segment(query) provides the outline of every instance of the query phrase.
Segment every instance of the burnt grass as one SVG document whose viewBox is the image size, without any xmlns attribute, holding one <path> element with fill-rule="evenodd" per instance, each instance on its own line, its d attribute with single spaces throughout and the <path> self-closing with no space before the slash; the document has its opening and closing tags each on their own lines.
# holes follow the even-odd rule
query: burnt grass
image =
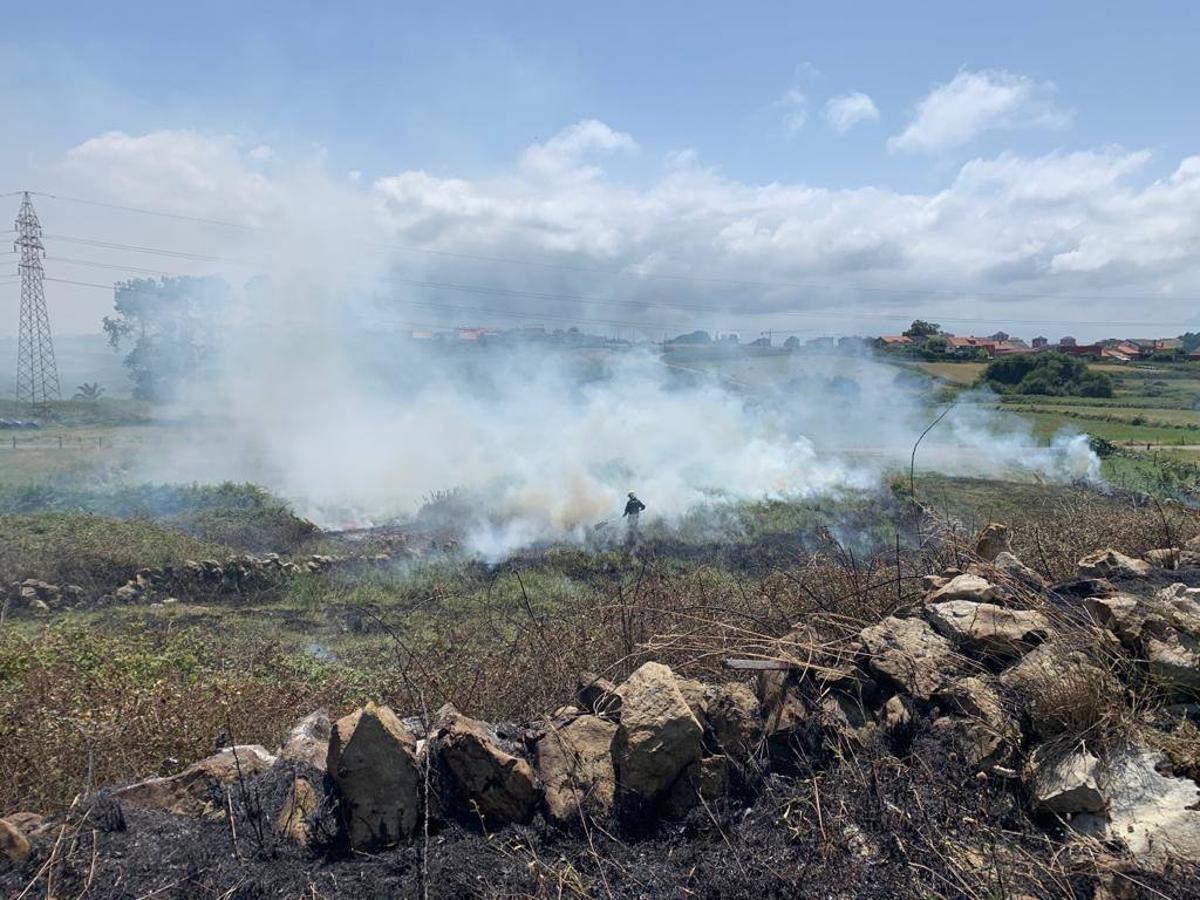
<svg viewBox="0 0 1200 900">
<path fill-rule="evenodd" d="M 315 816 L 313 847 L 305 851 L 273 835 L 272 822 L 295 773 L 282 767 L 213 797 L 215 809 L 233 811 L 198 819 L 121 806 L 102 794 L 81 802 L 42 830 L 30 859 L 20 864 L 0 863 L 0 891 L 4 896 L 113 898 L 264 898 L 525 897 L 704 898 L 1093 897 L 1106 878 L 1128 897 L 1200 898 L 1198 873 L 1173 872 L 1165 876 L 1122 868 L 1115 847 L 1107 870 L 1103 850 L 1074 856 L 1065 852 L 1052 825 L 1029 820 L 1020 791 L 1003 780 L 979 778 L 932 735 L 927 720 L 917 719 L 910 730 L 844 755 L 829 745 L 796 751 L 797 777 L 768 776 L 722 801 L 694 809 L 683 821 L 667 823 L 629 816 L 561 831 L 542 820 L 489 833 L 463 824 L 431 822 L 428 836 L 377 854 L 349 853 L 336 841 L 335 810 L 324 809 Z"/>
</svg>

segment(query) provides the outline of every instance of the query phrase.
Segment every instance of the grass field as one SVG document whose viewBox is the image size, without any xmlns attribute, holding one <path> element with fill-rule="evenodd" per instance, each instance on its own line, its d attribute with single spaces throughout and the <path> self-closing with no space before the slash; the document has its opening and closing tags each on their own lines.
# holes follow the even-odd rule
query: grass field
<svg viewBox="0 0 1200 900">
<path fill-rule="evenodd" d="M 986 364 L 978 362 L 921 362 L 917 366 L 922 370 L 937 378 L 959 385 L 969 385 L 974 383 L 984 371 Z"/>
</svg>

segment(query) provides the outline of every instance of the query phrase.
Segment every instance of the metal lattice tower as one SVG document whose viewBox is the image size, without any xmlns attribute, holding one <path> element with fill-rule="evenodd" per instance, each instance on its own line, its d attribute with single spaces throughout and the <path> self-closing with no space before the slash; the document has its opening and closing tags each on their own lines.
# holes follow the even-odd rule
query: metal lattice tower
<svg viewBox="0 0 1200 900">
<path fill-rule="evenodd" d="M 42 260 L 45 254 L 40 223 L 26 191 L 15 223 L 17 236 L 14 242 L 14 250 L 19 254 L 18 269 L 21 279 L 21 287 L 16 400 L 40 406 L 61 398 L 60 387 L 44 290 Z"/>
</svg>

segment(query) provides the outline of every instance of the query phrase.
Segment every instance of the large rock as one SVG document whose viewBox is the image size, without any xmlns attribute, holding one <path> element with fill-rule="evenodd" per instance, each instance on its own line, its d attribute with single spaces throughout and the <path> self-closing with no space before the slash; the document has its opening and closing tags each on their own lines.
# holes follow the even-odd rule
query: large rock
<svg viewBox="0 0 1200 900">
<path fill-rule="evenodd" d="M 1149 598 L 1125 594 L 1087 599 L 1086 607 L 1097 623 L 1112 631 L 1122 643 L 1136 655 L 1145 660 L 1152 676 L 1165 686 L 1177 692 L 1192 693 L 1200 690 L 1200 591 L 1177 583 Z"/>
<path fill-rule="evenodd" d="M 152 778 L 117 790 L 112 795 L 119 803 L 147 808 L 164 810 L 181 815 L 202 815 L 221 803 L 219 789 L 223 786 L 249 779 L 269 769 L 274 763 L 276 758 L 259 745 L 238 745 L 223 750 L 189 767 L 179 774 L 163 778 Z"/>
<path fill-rule="evenodd" d="M 786 741 L 789 736 L 802 728 L 808 717 L 808 711 L 799 691 L 798 676 L 786 670 L 767 670 L 759 673 L 756 685 L 756 695 L 761 707 L 763 719 L 763 735 L 769 741 Z"/>
<path fill-rule="evenodd" d="M 759 713 L 759 703 L 754 691 L 747 684 L 730 683 L 712 686 L 708 689 L 707 712 L 708 722 L 723 752 L 738 764 L 745 764 L 756 756 L 763 739 L 763 723 Z"/>
<path fill-rule="evenodd" d="M 687 767 L 700 759 L 702 746 L 702 728 L 680 690 L 677 679 L 669 667 L 655 662 L 646 662 L 619 688 L 622 699 L 621 721 L 614 744 L 614 758 L 619 788 L 623 792 L 644 800 L 662 798 Z"/>
<path fill-rule="evenodd" d="M 603 816 L 611 812 L 615 794 L 615 774 L 612 756 L 612 744 L 617 731 L 617 725 L 593 715 L 583 715 L 559 727 L 548 729 L 535 744 L 537 774 L 544 787 L 544 800 L 547 817 L 560 825 L 578 821 L 581 815 Z"/>
<path fill-rule="evenodd" d="M 1162 548 L 1149 551 L 1145 555 L 1145 560 L 1154 566 L 1163 569 L 1174 570 L 1180 567 L 1182 555 L 1180 548 Z"/>
<path fill-rule="evenodd" d="M 680 819 L 698 805 L 710 803 L 720 798 L 728 789 L 729 767 L 727 758 L 722 755 L 704 757 L 690 765 L 672 786 L 662 808 L 663 815 L 670 819 Z"/>
<path fill-rule="evenodd" d="M 951 600 L 927 606 L 927 616 L 934 629 L 963 649 L 980 655 L 1003 659 L 1019 657 L 1048 636 L 1050 628 L 1049 620 L 1038 611 L 1013 609 L 986 603 L 976 603 L 963 600 Z"/>
<path fill-rule="evenodd" d="M 953 578 L 927 598 L 927 603 L 934 604 L 942 602 L 959 600 L 979 603 L 992 601 L 1000 598 L 1000 592 L 998 588 L 980 576 L 972 574 L 962 574 Z"/>
<path fill-rule="evenodd" d="M 296 845 L 306 848 L 310 845 L 313 835 L 311 819 L 318 811 L 320 804 L 319 795 L 307 778 L 296 776 L 293 781 L 277 814 L 275 824 L 276 832 Z"/>
<path fill-rule="evenodd" d="M 1009 714 L 996 690 L 985 680 L 976 676 L 967 676 L 950 683 L 939 691 L 935 699 L 953 714 L 938 719 L 934 724 L 936 730 L 948 735 L 959 747 L 968 765 L 989 772 L 996 766 L 1007 762 L 1020 741 L 1020 730 L 1013 716 Z"/>
<path fill-rule="evenodd" d="M 303 764 L 324 772 L 327 767 L 327 756 L 332 730 L 332 725 L 326 713 L 322 709 L 308 715 L 291 730 L 287 739 L 277 755 L 279 762 L 287 762 Z"/>
<path fill-rule="evenodd" d="M 1133 558 L 1112 549 L 1105 549 L 1081 558 L 1078 564 L 1079 574 L 1083 577 L 1110 579 L 1143 578 L 1151 574 L 1152 566 L 1143 560 Z"/>
<path fill-rule="evenodd" d="M 703 728 L 707 721 L 707 711 L 708 705 L 707 686 L 698 680 L 684 678 L 676 676 L 679 689 L 691 711 Z"/>
<path fill-rule="evenodd" d="M 0 857 L 16 862 L 22 861 L 28 857 L 31 851 L 31 844 L 20 828 L 5 819 L 0 819 Z"/>
<path fill-rule="evenodd" d="M 1085 727 L 1089 716 L 1103 715 L 1106 707 L 1122 702 L 1125 688 L 1114 676 L 1086 653 L 1058 640 L 1051 640 L 1028 653 L 1017 663 L 1001 674 L 999 681 L 1011 694 L 1024 711 L 1032 733 L 1046 740 Z"/>
<path fill-rule="evenodd" d="M 993 561 L 993 566 L 1005 576 L 1035 591 L 1041 591 L 1045 589 L 1047 584 L 1044 578 L 1032 569 L 1025 565 L 1020 559 L 1010 552 L 1000 552 Z"/>
<path fill-rule="evenodd" d="M 990 523 L 981 530 L 976 539 L 976 555 L 988 562 L 994 561 L 1000 553 L 1010 551 L 1010 535 L 1009 530 L 1006 526 L 996 523 Z"/>
<path fill-rule="evenodd" d="M 1036 647 L 1000 675 L 1000 681 L 1003 686 L 1020 694 L 1029 695 L 1039 690 L 1046 682 L 1070 677 L 1099 682 L 1111 678 L 1106 671 L 1085 653 L 1058 641 L 1052 640 Z M 1120 686 L 1113 682 L 1113 691 L 1120 691 Z"/>
<path fill-rule="evenodd" d="M 1068 818 L 1079 813 L 1095 813 L 1104 811 L 1106 802 L 1098 782 L 1100 763 L 1098 758 L 1082 749 L 1065 752 L 1043 746 L 1034 752 L 1029 763 L 1029 778 L 1033 805 L 1036 810 Z"/>
<path fill-rule="evenodd" d="M 579 675 L 577 681 L 576 695 L 580 708 L 595 715 L 614 721 L 619 717 L 621 701 L 615 686 L 609 681 L 591 672 L 584 672 Z"/>
<path fill-rule="evenodd" d="M 966 661 L 955 652 L 953 646 L 922 620 L 890 617 L 876 625 L 865 628 L 859 634 L 865 648 L 870 668 L 877 673 L 891 679 L 918 700 L 927 700 L 948 680 L 964 670 Z"/>
<path fill-rule="evenodd" d="M 487 826 L 529 822 L 536 811 L 539 799 L 533 769 L 528 762 L 504 746 L 496 734 L 486 723 L 464 716 L 451 706 L 441 712 L 433 740 L 433 747 L 443 780 L 443 800 L 445 811 L 454 811 L 458 816 L 477 821 L 480 817 Z"/>
<path fill-rule="evenodd" d="M 1164 761 L 1161 755 L 1144 747 L 1128 746 L 1116 751 L 1099 771 L 1098 786 L 1106 801 L 1106 815 L 1081 816 L 1072 823 L 1076 828 L 1096 836 L 1122 841 L 1141 865 L 1161 871 L 1173 860 L 1193 865 L 1200 864 L 1200 788 L 1190 779 L 1164 776 L 1157 771 Z"/>
<path fill-rule="evenodd" d="M 328 771 L 337 789 L 341 803 L 340 818 L 351 846 L 356 849 L 370 849 L 391 845 L 412 835 L 418 825 L 422 782 L 416 741 L 389 707 L 369 705 L 337 721 L 333 726 L 328 753 Z"/>
</svg>

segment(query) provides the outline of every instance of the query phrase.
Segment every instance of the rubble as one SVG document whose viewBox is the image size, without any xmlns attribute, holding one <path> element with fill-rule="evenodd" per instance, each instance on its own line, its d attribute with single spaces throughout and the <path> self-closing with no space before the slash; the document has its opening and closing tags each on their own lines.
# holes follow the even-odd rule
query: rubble
<svg viewBox="0 0 1200 900">
<path fill-rule="evenodd" d="M 990 523 L 981 530 L 976 539 L 976 555 L 986 562 L 993 562 L 1000 554 L 1011 551 L 1009 529 L 1005 525 L 997 523 Z"/>
<path fill-rule="evenodd" d="M 220 788 L 259 775 L 274 765 L 276 758 L 259 745 L 238 745 L 224 749 L 170 777 L 151 778 L 116 790 L 112 796 L 117 802 L 153 809 L 159 809 L 181 815 L 202 815 L 221 803 Z"/>
<path fill-rule="evenodd" d="M 90 595 L 78 585 L 56 585 L 32 578 L 0 588 L 0 603 L 7 597 L 13 610 L 44 614 L 110 603 L 149 603 L 174 601 L 179 598 L 213 598 L 232 596 L 272 589 L 298 574 L 313 574 L 346 567 L 385 564 L 394 558 L 385 554 L 355 556 L 311 555 L 294 560 L 284 560 L 277 553 L 262 556 L 240 555 L 224 560 L 188 560 L 177 566 L 148 567 L 138 570 L 132 579 L 109 590 Z"/>
<path fill-rule="evenodd" d="M 369 704 L 332 723 L 322 710 L 309 714 L 292 728 L 276 756 L 257 745 L 232 746 L 167 778 L 151 778 L 110 793 L 115 803 L 191 817 L 224 815 L 232 791 L 259 778 L 276 778 L 266 821 L 282 843 L 313 851 L 317 824 L 334 811 L 345 848 L 370 853 L 414 839 L 422 821 L 466 823 L 486 832 L 532 822 L 539 813 L 556 829 L 585 831 L 600 820 L 693 823 L 706 810 L 782 777 L 817 778 L 865 748 L 882 751 L 899 767 L 918 733 L 945 758 L 924 760 L 933 767 L 952 763 L 1039 817 L 1123 847 L 1136 863 L 1161 871 L 1178 860 L 1200 865 L 1200 785 L 1164 770 L 1163 757 L 1114 730 L 1102 734 L 1088 723 L 1072 732 L 1038 712 L 1038 697 L 1077 684 L 1123 703 L 1131 684 L 1146 675 L 1190 701 L 1200 692 L 1200 589 L 1183 580 L 1161 588 L 1163 572 L 1118 592 L 1105 581 L 1076 581 L 1064 601 L 1078 629 L 1066 631 L 1049 595 L 1037 609 L 1017 608 L 1023 594 L 1001 580 L 1012 606 L 967 597 L 1001 597 L 998 585 L 975 573 L 950 572 L 911 617 L 890 616 L 837 641 L 822 638 L 815 623 L 798 625 L 740 669 L 758 669 L 756 683 L 709 683 L 683 677 L 662 662 L 645 661 L 618 686 L 590 672 L 580 675 L 572 703 L 526 726 L 490 724 L 445 705 L 431 720 L 399 718 L 389 707 Z M 0 821 L 0 852 L 14 860 L 37 850 L 38 816 L 15 813 Z M 1141 562 L 1106 550 L 1084 558 L 1092 574 L 1121 580 Z M 1032 588 L 1032 578 L 1009 551 L 995 547 L 994 566 Z M 774 750 L 782 745 L 794 757 L 817 747 L 819 758 L 798 775 Z M 141 572 L 132 590 L 152 590 L 155 576 Z M 853 833 L 855 825 L 838 822 L 832 833 Z M 27 586 L 41 600 L 45 587 Z"/>
<path fill-rule="evenodd" d="M 564 825 L 578 820 L 581 814 L 604 817 L 611 813 L 615 796 L 616 780 L 611 749 L 617 730 L 617 725 L 592 715 L 581 715 L 559 727 L 548 727 L 535 746 L 537 774 L 544 787 L 544 802 L 547 815 L 552 821 Z"/>
<path fill-rule="evenodd" d="M 487 724 L 463 715 L 450 705 L 439 712 L 430 750 L 437 762 L 443 782 L 443 807 L 449 809 L 456 809 L 491 826 L 529 822 L 538 806 L 538 794 L 533 769 L 527 760 L 506 748 L 493 730 Z"/>
<path fill-rule="evenodd" d="M 621 687 L 622 705 L 620 723 L 614 743 L 614 759 L 620 791 L 646 801 L 662 798 L 688 766 L 700 760 L 703 730 L 681 692 L 678 680 L 670 668 L 659 663 L 647 662 L 637 669 Z"/>
<path fill-rule="evenodd" d="M 993 566 L 1005 576 L 1021 584 L 1028 589 L 1039 592 L 1045 589 L 1047 585 L 1045 579 L 1032 569 L 1025 565 L 1020 559 L 1010 552 L 1000 552 L 993 561 Z"/>
<path fill-rule="evenodd" d="M 1079 576 L 1109 579 L 1122 579 L 1143 578 L 1151 575 L 1152 567 L 1147 561 L 1133 558 L 1112 549 L 1106 549 L 1086 556 L 1078 562 Z"/>
<path fill-rule="evenodd" d="M 351 846 L 356 849 L 370 849 L 389 845 L 410 837 L 416 829 L 421 801 L 421 780 L 416 741 L 389 707 L 369 705 L 337 721 L 333 726 L 328 751 L 328 768 L 341 803 L 339 818 L 341 826 Z"/>
<path fill-rule="evenodd" d="M 1085 601 L 1086 607 L 1098 624 L 1110 630 L 1137 657 L 1145 660 L 1150 674 L 1170 690 L 1185 694 L 1200 691 L 1200 591 L 1179 583 L 1162 590 L 1152 597 L 1142 597 L 1128 594 L 1091 598 Z"/>
<path fill-rule="evenodd" d="M 1062 752 L 1058 747 L 1043 747 L 1034 751 L 1028 766 L 1032 800 L 1035 809 L 1063 817 L 1069 817 L 1082 812 L 1097 813 L 1105 811 L 1106 802 L 1098 783 L 1100 759 L 1083 749 Z"/>
<path fill-rule="evenodd" d="M 859 636 L 865 648 L 871 670 L 894 681 L 917 700 L 926 700 L 949 679 L 965 670 L 965 662 L 955 651 L 952 645 L 922 620 L 890 617 L 880 623 L 862 630 Z"/>
<path fill-rule="evenodd" d="M 952 578 L 932 593 L 927 599 L 927 603 L 935 604 L 946 601 L 968 601 L 978 603 L 993 601 L 1000 598 L 1000 592 L 998 588 L 980 576 L 972 574 L 962 574 Z"/>
<path fill-rule="evenodd" d="M 1189 779 L 1165 776 L 1158 771 L 1164 762 L 1162 755 L 1142 746 L 1128 745 L 1114 751 L 1097 775 L 1097 789 L 1104 799 L 1103 814 L 1079 817 L 1071 823 L 1077 830 L 1093 836 L 1120 841 L 1138 862 L 1150 869 L 1163 870 L 1174 860 L 1200 861 L 1200 786 Z"/>
<path fill-rule="evenodd" d="M 277 755 L 279 763 L 300 763 L 322 772 L 326 771 L 328 750 L 333 728 L 327 714 L 322 709 L 308 715 L 294 727 Z"/>
<path fill-rule="evenodd" d="M 938 692 L 935 699 L 952 713 L 934 722 L 935 728 L 947 733 L 951 740 L 959 746 L 968 765 L 986 771 L 1007 762 L 1020 743 L 1020 730 L 1015 720 L 1005 708 L 997 691 L 985 680 L 976 676 L 967 676 L 951 682 Z"/>
<path fill-rule="evenodd" d="M 979 656 L 999 658 L 1017 658 L 1047 637 L 1050 632 L 1050 622 L 1040 611 L 1020 610 L 984 603 L 976 603 L 965 600 L 952 600 L 928 606 L 926 612 L 929 622 L 938 633 L 954 642 L 960 649 Z"/>
</svg>

